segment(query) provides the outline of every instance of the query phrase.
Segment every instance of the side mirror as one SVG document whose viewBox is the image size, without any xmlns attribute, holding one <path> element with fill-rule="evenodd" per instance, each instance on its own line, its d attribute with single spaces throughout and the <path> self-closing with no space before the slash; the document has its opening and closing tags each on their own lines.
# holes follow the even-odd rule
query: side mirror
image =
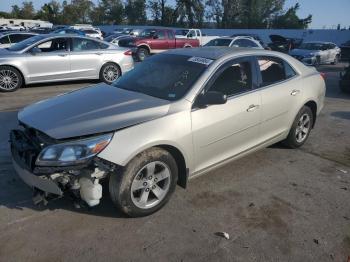
<svg viewBox="0 0 350 262">
<path fill-rule="evenodd" d="M 153 37 L 153 39 L 158 39 L 159 38 L 157 34 L 154 34 Z"/>
<path fill-rule="evenodd" d="M 210 105 L 216 105 L 225 104 L 227 101 L 227 96 L 224 94 L 220 92 L 214 91 L 209 91 L 202 95 L 200 96 L 198 102 L 198 106 L 202 108 L 207 106 Z"/>
<path fill-rule="evenodd" d="M 37 54 L 42 52 L 40 48 L 37 47 L 33 47 L 32 50 L 31 48 L 29 52 L 33 55 Z"/>
<path fill-rule="evenodd" d="M 192 38 L 194 36 L 192 34 L 188 34 L 187 37 L 188 38 Z"/>
</svg>

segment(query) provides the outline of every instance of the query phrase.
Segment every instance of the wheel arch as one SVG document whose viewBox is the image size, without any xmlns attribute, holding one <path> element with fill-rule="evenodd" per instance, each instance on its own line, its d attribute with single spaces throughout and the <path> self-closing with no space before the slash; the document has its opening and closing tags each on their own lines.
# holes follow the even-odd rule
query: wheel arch
<svg viewBox="0 0 350 262">
<path fill-rule="evenodd" d="M 115 65 L 119 68 L 120 74 L 121 77 L 123 73 L 121 68 L 119 64 L 113 61 L 108 60 L 104 60 L 106 61 L 103 61 L 102 66 L 100 68 L 99 72 L 99 76 L 101 76 L 102 70 L 103 67 L 107 64 L 113 64 Z"/>
<path fill-rule="evenodd" d="M 138 50 L 140 48 L 144 48 L 148 50 L 150 54 L 151 53 L 151 49 L 150 46 L 144 43 L 141 44 L 137 46 Z"/>
<path fill-rule="evenodd" d="M 15 69 L 16 69 L 20 74 L 22 78 L 24 86 L 25 85 L 27 81 L 26 82 L 26 78 L 25 78 L 23 73 L 21 69 L 14 65 L 8 64 L 0 64 L 0 67 L 3 66 L 11 67 Z"/>
<path fill-rule="evenodd" d="M 312 126 L 313 128 L 316 122 L 317 114 L 317 104 L 314 100 L 310 100 L 308 101 L 303 105 L 310 108 L 312 112 L 313 116 L 313 124 Z"/>
</svg>

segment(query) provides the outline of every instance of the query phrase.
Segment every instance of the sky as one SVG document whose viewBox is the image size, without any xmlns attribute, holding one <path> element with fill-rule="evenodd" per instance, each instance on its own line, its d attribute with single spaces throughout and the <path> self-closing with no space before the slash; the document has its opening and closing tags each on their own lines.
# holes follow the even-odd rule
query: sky
<svg viewBox="0 0 350 262">
<path fill-rule="evenodd" d="M 286 4 L 285 9 L 299 2 L 301 7 L 298 13 L 299 17 L 303 18 L 310 14 L 314 15 L 313 16 L 313 20 L 310 28 L 316 29 L 329 28 L 336 28 L 338 24 L 341 24 L 341 27 L 349 28 L 350 24 L 350 0 L 290 0 L 286 0 Z M 0 11 L 11 11 L 11 6 L 15 4 L 20 5 L 24 0 L 0 0 Z M 36 9 L 40 9 L 41 6 L 50 0 L 32 0 Z M 95 3 L 98 3 L 98 0 L 91 0 Z M 174 2 L 174 0 L 169 0 L 169 2 Z M 61 2 L 64 0 L 58 0 Z"/>
</svg>

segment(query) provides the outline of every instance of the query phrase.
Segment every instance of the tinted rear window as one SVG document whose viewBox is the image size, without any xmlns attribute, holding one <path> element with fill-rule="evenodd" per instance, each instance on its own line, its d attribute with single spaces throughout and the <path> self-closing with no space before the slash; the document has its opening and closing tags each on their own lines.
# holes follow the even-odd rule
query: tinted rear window
<svg viewBox="0 0 350 262">
<path fill-rule="evenodd" d="M 206 44 L 204 45 L 207 46 L 229 46 L 232 41 L 231 39 L 214 39 L 210 41 Z"/>
</svg>

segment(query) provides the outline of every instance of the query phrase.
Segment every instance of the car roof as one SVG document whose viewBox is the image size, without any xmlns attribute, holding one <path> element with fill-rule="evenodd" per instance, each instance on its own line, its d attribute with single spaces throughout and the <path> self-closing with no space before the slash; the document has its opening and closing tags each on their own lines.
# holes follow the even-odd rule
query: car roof
<svg viewBox="0 0 350 262">
<path fill-rule="evenodd" d="M 233 48 L 231 47 L 200 47 L 198 48 L 186 48 L 174 49 L 167 52 L 167 54 L 172 54 L 181 55 L 192 56 L 201 57 L 209 59 L 216 60 L 229 55 L 239 54 L 243 52 L 246 53 L 250 53 L 254 54 L 255 49 L 251 48 L 241 48 L 237 47 Z M 260 54 L 263 50 L 258 49 Z"/>
</svg>

